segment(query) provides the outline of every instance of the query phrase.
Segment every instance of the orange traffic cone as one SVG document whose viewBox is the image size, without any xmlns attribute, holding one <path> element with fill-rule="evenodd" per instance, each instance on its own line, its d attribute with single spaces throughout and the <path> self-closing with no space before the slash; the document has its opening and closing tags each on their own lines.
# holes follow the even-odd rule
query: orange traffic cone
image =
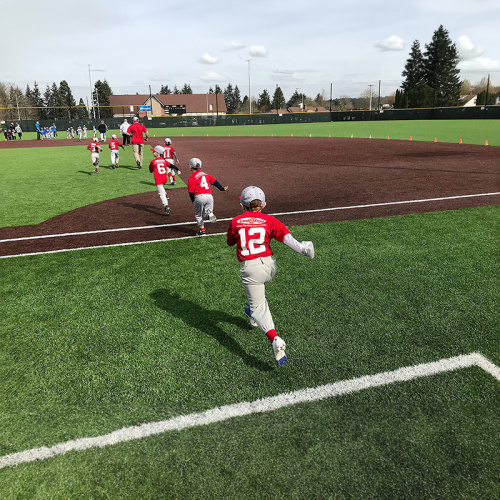
<svg viewBox="0 0 500 500">
<path fill-rule="evenodd" d="M 488 146 L 488 140 L 486 140 L 484 145 L 487 146 Z"/>
<path fill-rule="evenodd" d="M 184 137 L 182 132 L 181 137 Z"/>
<path fill-rule="evenodd" d="M 409 140 L 412 141 L 412 136 L 410 136 Z"/>
<path fill-rule="evenodd" d="M 273 133 L 271 133 L 271 137 L 273 137 Z"/>
<path fill-rule="evenodd" d="M 255 137 L 255 134 L 253 134 L 253 137 Z"/>
<path fill-rule="evenodd" d="M 391 139 L 389 137 L 389 136 L 387 136 L 387 140 Z"/>
<path fill-rule="evenodd" d="M 437 142 L 437 138 L 435 136 L 434 140 L 435 144 Z"/>
<path fill-rule="evenodd" d="M 293 137 L 293 133 L 291 133 L 291 137 Z"/>
<path fill-rule="evenodd" d="M 459 144 L 462 144 L 462 140 L 461 137 L 459 140 Z"/>
<path fill-rule="evenodd" d="M 330 132 L 328 137 L 331 138 L 331 135 Z"/>
<path fill-rule="evenodd" d="M 207 138 L 209 136 L 208 132 L 207 134 Z"/>
<path fill-rule="evenodd" d="M 369 138 L 370 140 L 372 137 L 370 133 Z"/>
<path fill-rule="evenodd" d="M 228 137 L 230 137 L 230 134 L 228 134 Z"/>
</svg>

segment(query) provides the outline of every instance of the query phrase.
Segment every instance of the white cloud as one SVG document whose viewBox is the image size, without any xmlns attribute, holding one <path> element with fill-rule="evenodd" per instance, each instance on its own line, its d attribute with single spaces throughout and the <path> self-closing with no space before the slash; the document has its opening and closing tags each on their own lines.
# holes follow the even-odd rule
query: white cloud
<svg viewBox="0 0 500 500">
<path fill-rule="evenodd" d="M 267 48 L 261 45 L 257 46 L 258 45 L 252 45 L 249 52 L 251 56 L 258 57 L 268 57 L 268 53 Z"/>
<path fill-rule="evenodd" d="M 379 42 L 375 45 L 385 51 L 393 51 L 391 50 L 399 51 L 404 49 L 404 40 L 396 35 L 393 35 Z"/>
<path fill-rule="evenodd" d="M 462 59 L 467 60 L 476 58 L 482 55 L 484 51 L 474 45 L 468 36 L 463 35 L 458 38 L 457 45 L 458 50 Z"/>
<path fill-rule="evenodd" d="M 298 71 L 292 70 L 274 70 L 272 71 L 273 77 L 278 78 L 281 80 L 285 80 L 291 82 L 299 82 L 303 81 L 307 78 Z"/>
<path fill-rule="evenodd" d="M 465 72 L 478 72 L 487 71 L 500 70 L 500 64 L 498 60 L 494 60 L 490 58 L 481 57 L 477 57 L 472 60 L 459 62 L 460 69 Z"/>
<path fill-rule="evenodd" d="M 233 41 L 231 42 L 230 42 L 224 50 L 229 51 L 241 50 L 242 49 L 246 47 L 247 46 L 239 42 Z"/>
<path fill-rule="evenodd" d="M 219 59 L 210 55 L 206 53 L 201 56 L 198 61 L 203 64 L 217 64 L 219 61 Z"/>
<path fill-rule="evenodd" d="M 223 82 L 228 81 L 226 77 L 215 72 L 209 72 L 204 75 L 200 76 L 200 79 L 205 82 L 215 82 L 215 83 L 219 82 Z"/>
</svg>

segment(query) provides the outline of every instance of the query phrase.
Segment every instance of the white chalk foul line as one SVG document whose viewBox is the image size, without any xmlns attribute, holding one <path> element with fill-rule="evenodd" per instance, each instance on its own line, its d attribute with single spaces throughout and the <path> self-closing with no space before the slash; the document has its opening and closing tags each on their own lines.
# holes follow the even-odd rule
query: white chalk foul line
<svg viewBox="0 0 500 500">
<path fill-rule="evenodd" d="M 347 210 L 396 205 L 421 203 L 461 199 L 466 198 L 490 196 L 500 195 L 500 192 L 494 192 L 490 193 L 484 193 L 425 199 L 409 200 L 368 204 L 349 206 L 307 210 L 275 213 L 269 214 L 274 216 L 281 215 L 288 215 L 303 214 L 319 212 Z M 42 235 L 6 239 L 0 240 L 1 243 L 30 240 L 67 237 L 95 234 L 155 229 L 197 224 L 193 221 L 176 223 L 120 228 L 77 232 L 56 234 Z M 230 221 L 231 218 L 218 219 L 220 222 L 225 221 Z"/>
<path fill-rule="evenodd" d="M 287 393 L 250 402 L 243 402 L 211 409 L 204 412 L 178 416 L 167 420 L 123 428 L 105 435 L 79 439 L 57 444 L 51 447 L 42 447 L 0 457 L 0 469 L 21 464 L 52 458 L 73 451 L 81 451 L 93 448 L 101 448 L 128 441 L 141 439 L 171 431 L 178 431 L 194 427 L 208 425 L 237 417 L 241 417 L 257 413 L 263 413 L 298 404 L 319 401 L 324 399 L 357 392 L 367 389 L 429 376 L 474 366 L 480 367 L 500 381 L 500 369 L 479 353 L 474 353 L 467 355 L 462 355 L 433 362 L 406 367 L 395 370 L 334 383 Z"/>
</svg>

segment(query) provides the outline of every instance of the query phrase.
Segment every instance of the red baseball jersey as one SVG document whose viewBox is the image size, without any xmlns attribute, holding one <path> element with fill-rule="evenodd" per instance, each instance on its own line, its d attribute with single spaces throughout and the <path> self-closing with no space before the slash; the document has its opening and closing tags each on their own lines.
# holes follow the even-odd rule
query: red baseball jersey
<svg viewBox="0 0 500 500">
<path fill-rule="evenodd" d="M 138 122 L 131 124 L 128 129 L 127 132 L 131 137 L 131 144 L 144 144 L 143 132 L 144 133 L 148 132 L 147 131 L 147 130 L 143 125 Z"/>
<path fill-rule="evenodd" d="M 191 175 L 188 180 L 188 192 L 194 194 L 195 196 L 201 194 L 210 194 L 212 193 L 210 185 L 214 183 L 216 179 L 212 176 L 200 170 L 195 170 Z"/>
<path fill-rule="evenodd" d="M 112 150 L 118 150 L 121 145 L 121 143 L 119 141 L 115 140 L 111 140 L 109 144 L 109 148 Z"/>
<path fill-rule="evenodd" d="M 286 226 L 274 217 L 260 212 L 253 212 L 247 211 L 233 218 L 227 232 L 227 244 L 230 246 L 237 245 L 237 257 L 240 262 L 245 260 L 274 255 L 269 243 L 273 239 L 282 242 L 286 235 L 290 232 Z"/>
<path fill-rule="evenodd" d="M 93 142 L 87 146 L 87 149 L 91 151 L 91 153 L 98 153 L 100 148 L 98 144 L 99 143 Z"/>
<path fill-rule="evenodd" d="M 169 145 L 165 145 L 164 148 L 165 152 L 163 157 L 170 163 L 173 164 L 174 162 L 174 156 L 173 154 L 175 150 L 174 147 L 173 147 Z"/>
<path fill-rule="evenodd" d="M 164 158 L 160 157 L 155 157 L 150 163 L 149 170 L 152 174 L 154 171 L 154 176 L 156 185 L 161 185 L 166 184 L 168 180 L 167 169 L 168 164 Z"/>
</svg>

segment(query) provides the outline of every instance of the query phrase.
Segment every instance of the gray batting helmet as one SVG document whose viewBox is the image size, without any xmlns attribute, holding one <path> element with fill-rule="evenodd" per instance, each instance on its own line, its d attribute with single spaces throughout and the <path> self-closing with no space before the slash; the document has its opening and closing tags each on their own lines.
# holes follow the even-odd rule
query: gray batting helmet
<svg viewBox="0 0 500 500">
<path fill-rule="evenodd" d="M 189 162 L 189 167 L 193 169 L 200 169 L 202 164 L 201 160 L 198 158 L 192 158 Z"/>
<path fill-rule="evenodd" d="M 165 138 L 165 144 L 170 145 L 172 141 L 171 140 L 170 138 Z"/>
</svg>

